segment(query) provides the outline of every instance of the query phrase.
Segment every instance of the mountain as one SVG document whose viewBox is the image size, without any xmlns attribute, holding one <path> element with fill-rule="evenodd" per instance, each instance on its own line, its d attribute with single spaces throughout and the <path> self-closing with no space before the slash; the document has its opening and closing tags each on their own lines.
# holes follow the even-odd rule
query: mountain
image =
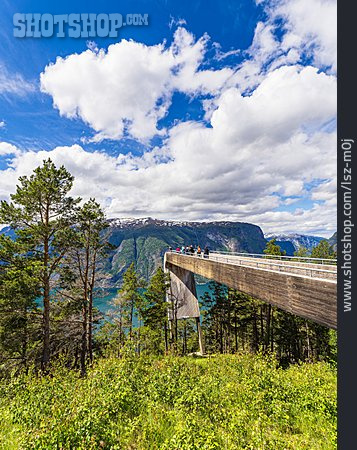
<svg viewBox="0 0 357 450">
<path fill-rule="evenodd" d="M 8 226 L 3 226 L 5 227 L 0 228 L 0 234 L 4 234 L 12 238 L 13 240 L 15 237 L 15 232 L 12 228 Z"/>
<path fill-rule="evenodd" d="M 112 276 L 112 283 L 116 285 L 120 282 L 123 274 L 129 265 L 134 261 L 142 276 L 148 279 L 154 271 L 162 262 L 163 254 L 170 246 L 174 248 L 184 245 L 199 245 L 203 248 L 206 244 L 210 250 L 216 250 L 257 253 L 262 253 L 266 243 L 262 230 L 256 225 L 238 222 L 208 222 L 168 221 L 149 218 L 139 219 L 109 219 L 108 241 L 117 247 L 107 260 L 106 269 Z"/>
<path fill-rule="evenodd" d="M 334 251 L 337 251 L 337 232 L 335 232 L 328 240 L 329 244 L 332 246 Z"/>
<path fill-rule="evenodd" d="M 301 246 L 306 247 L 310 252 L 313 247 L 315 247 L 321 240 L 325 239 L 322 237 L 314 236 L 299 234 L 293 233 L 295 234 L 274 234 L 272 233 L 264 235 L 267 240 L 276 239 L 276 243 L 280 246 L 282 250 L 286 250 L 286 255 L 292 256 L 296 250 L 298 250 Z"/>
<path fill-rule="evenodd" d="M 293 256 L 296 250 L 295 246 L 294 245 L 291 241 L 285 240 L 286 241 L 282 240 L 282 241 L 277 240 L 276 243 L 281 249 L 281 250 L 286 252 L 286 255 L 291 256 Z"/>
</svg>

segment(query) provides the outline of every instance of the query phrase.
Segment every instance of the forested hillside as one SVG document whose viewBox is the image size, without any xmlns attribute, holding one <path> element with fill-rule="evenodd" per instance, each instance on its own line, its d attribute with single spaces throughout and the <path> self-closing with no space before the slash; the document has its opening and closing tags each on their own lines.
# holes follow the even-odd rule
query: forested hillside
<svg viewBox="0 0 357 450">
<path fill-rule="evenodd" d="M 203 249 L 206 245 L 212 250 L 218 250 L 239 252 L 262 253 L 266 243 L 262 231 L 258 226 L 246 223 L 234 222 L 173 222 L 146 218 L 144 219 L 114 219 L 109 221 L 110 226 L 107 231 L 107 240 L 116 247 L 109 255 L 105 268 L 112 276 L 111 284 L 118 284 L 121 280 L 124 272 L 133 261 L 140 274 L 147 280 L 162 263 L 163 254 L 170 246 L 174 248 L 184 245 L 200 245 Z"/>
</svg>

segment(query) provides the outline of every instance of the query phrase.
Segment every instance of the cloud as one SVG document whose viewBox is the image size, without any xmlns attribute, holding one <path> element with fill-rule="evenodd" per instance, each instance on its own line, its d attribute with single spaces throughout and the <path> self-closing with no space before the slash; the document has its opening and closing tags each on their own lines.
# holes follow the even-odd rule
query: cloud
<svg viewBox="0 0 357 450">
<path fill-rule="evenodd" d="M 171 29 L 176 26 L 182 26 L 187 24 L 186 20 L 182 18 L 180 18 L 178 19 L 170 15 L 170 20 L 168 25 L 170 29 Z"/>
<path fill-rule="evenodd" d="M 312 200 L 322 201 L 331 206 L 336 206 L 337 200 L 337 186 L 336 179 L 334 178 L 324 182 L 320 184 L 312 190 L 312 194 L 311 196 Z"/>
<path fill-rule="evenodd" d="M 8 168 L 0 171 L 0 200 L 5 199 L 9 200 L 10 193 L 12 193 L 14 189 L 17 178 L 13 178 L 14 174 L 17 175 L 17 173 L 11 166 L 12 163 L 21 157 L 21 151 L 15 146 L 9 143 L 5 142 L 0 142 L 0 161 L 4 160 L 8 162 Z"/>
<path fill-rule="evenodd" d="M 21 152 L 17 147 L 9 143 L 5 142 L 0 142 L 0 156 L 13 155 L 19 155 Z"/>
<path fill-rule="evenodd" d="M 221 121 L 221 126 L 225 128 L 225 135 L 233 138 L 237 136 L 246 143 L 259 138 L 268 141 L 285 140 L 288 136 L 292 136 L 297 129 L 304 127 L 315 128 L 334 117 L 336 113 L 336 81 L 335 77 L 319 73 L 317 69 L 309 66 L 303 68 L 296 66 L 284 66 L 267 75 L 262 82 L 250 96 L 242 96 L 237 88 L 232 88 L 226 91 L 214 102 L 219 106 L 212 115 L 213 127 L 217 120 Z"/>
<path fill-rule="evenodd" d="M 205 54 L 208 37 L 204 36 L 196 41 L 191 33 L 182 28 L 177 28 L 172 45 L 166 48 L 164 43 L 151 46 L 136 42 L 124 40 L 109 46 L 107 51 L 92 48 L 80 54 L 73 54 L 65 58 L 58 57 L 55 63 L 47 66 L 40 77 L 42 91 L 52 96 L 54 105 L 64 117 L 81 119 L 96 131 L 94 140 L 99 141 L 105 138 L 120 139 L 126 133 L 139 140 L 146 140 L 165 131 L 158 129 L 158 121 L 167 114 L 173 92 L 177 90 L 188 94 L 199 93 L 217 93 L 226 80 L 232 73 L 231 69 L 224 68 L 220 70 L 198 70 Z"/>
<path fill-rule="evenodd" d="M 24 79 L 22 75 L 18 73 L 10 73 L 4 65 L 0 63 L 0 95 L 7 95 L 11 94 L 13 95 L 24 96 L 31 92 L 35 92 L 35 88 L 34 84 Z"/>
<path fill-rule="evenodd" d="M 6 124 L 7 123 L 3 120 L 1 120 L 0 123 L 0 128 L 5 128 Z"/>
<path fill-rule="evenodd" d="M 151 216 L 161 218 L 201 220 L 241 220 L 259 224 L 266 231 L 298 230 L 302 232 L 332 232 L 335 228 L 335 206 L 332 202 L 333 195 L 331 186 L 335 183 L 336 159 L 335 148 L 336 134 L 324 131 L 323 125 L 334 117 L 336 112 L 335 77 L 321 73 L 310 67 L 281 67 L 268 75 L 251 96 L 242 96 L 237 88 L 227 89 L 217 99 L 209 127 L 193 121 L 180 123 L 171 129 L 162 147 L 156 147 L 141 157 L 125 154 L 114 156 L 101 152 L 88 152 L 80 146 L 58 147 L 51 151 L 14 153 L 11 168 L 1 172 L 0 191 L 4 192 L 17 176 L 29 172 L 49 156 L 58 164 L 64 164 L 75 177 L 74 193 L 85 198 L 94 196 L 104 205 L 109 216 Z M 294 209 L 287 211 L 275 210 L 284 204 L 284 197 L 302 196 L 316 202 L 310 210 Z M 313 181 L 316 187 L 309 193 L 307 186 Z"/>
<path fill-rule="evenodd" d="M 251 218 L 253 223 L 259 223 L 262 227 L 264 233 L 301 233 L 326 237 L 330 237 L 336 230 L 336 207 L 326 207 L 326 205 L 319 205 L 315 204 L 312 209 L 297 209 L 294 211 L 268 211 L 261 215 L 257 216 L 252 215 Z"/>
<path fill-rule="evenodd" d="M 276 6 L 271 13 L 273 18 L 281 17 L 284 21 L 284 27 L 286 31 L 282 43 L 282 48 L 295 48 L 305 52 L 313 57 L 314 64 L 318 67 L 331 67 L 333 71 L 336 71 L 337 57 L 337 4 L 336 0 L 292 0 L 288 1 L 277 1 Z"/>
<path fill-rule="evenodd" d="M 239 87 L 241 91 L 250 91 L 260 84 L 266 75 L 277 68 L 287 65 L 295 65 L 307 60 L 312 60 L 312 64 L 317 68 L 327 70 L 332 73 L 336 73 L 337 53 L 337 5 L 336 0 L 263 0 L 256 3 L 261 4 L 266 14 L 265 20 L 257 23 L 252 44 L 244 53 L 246 58 L 236 68 L 234 75 L 228 81 L 229 85 Z"/>
</svg>

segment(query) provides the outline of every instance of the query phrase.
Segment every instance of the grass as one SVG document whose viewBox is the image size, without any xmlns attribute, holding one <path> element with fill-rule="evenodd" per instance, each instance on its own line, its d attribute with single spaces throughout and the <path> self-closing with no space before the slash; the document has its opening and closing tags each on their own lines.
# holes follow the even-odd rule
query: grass
<svg viewBox="0 0 357 450">
<path fill-rule="evenodd" d="M 274 359 L 245 354 L 233 356 L 219 356 L 202 359 L 168 357 L 160 360 L 146 357 L 138 359 L 104 359 L 97 362 L 85 379 L 79 378 L 77 373 L 60 367 L 53 370 L 52 376 L 43 377 L 25 376 L 14 378 L 1 386 L 0 409 L 0 449 L 167 449 L 273 449 L 336 449 L 336 371 L 327 364 L 323 363 L 292 366 L 285 370 L 276 367 Z"/>
</svg>

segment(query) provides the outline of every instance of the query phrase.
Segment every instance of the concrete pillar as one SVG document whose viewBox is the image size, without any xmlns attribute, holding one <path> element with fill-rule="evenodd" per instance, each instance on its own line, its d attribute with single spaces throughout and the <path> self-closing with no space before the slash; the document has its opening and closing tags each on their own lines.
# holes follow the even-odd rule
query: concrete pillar
<svg viewBox="0 0 357 450">
<path fill-rule="evenodd" d="M 176 308 L 176 315 L 177 319 L 192 318 L 196 318 L 197 329 L 199 341 L 200 352 L 203 354 L 204 350 L 201 327 L 200 326 L 200 313 L 194 276 L 192 272 L 177 266 L 174 266 L 166 262 L 166 255 L 165 253 L 164 266 L 164 270 L 170 273 L 170 290 L 168 296 L 168 300 L 171 304 L 173 301 Z M 172 320 L 172 312 L 169 308 L 169 319 Z"/>
</svg>

